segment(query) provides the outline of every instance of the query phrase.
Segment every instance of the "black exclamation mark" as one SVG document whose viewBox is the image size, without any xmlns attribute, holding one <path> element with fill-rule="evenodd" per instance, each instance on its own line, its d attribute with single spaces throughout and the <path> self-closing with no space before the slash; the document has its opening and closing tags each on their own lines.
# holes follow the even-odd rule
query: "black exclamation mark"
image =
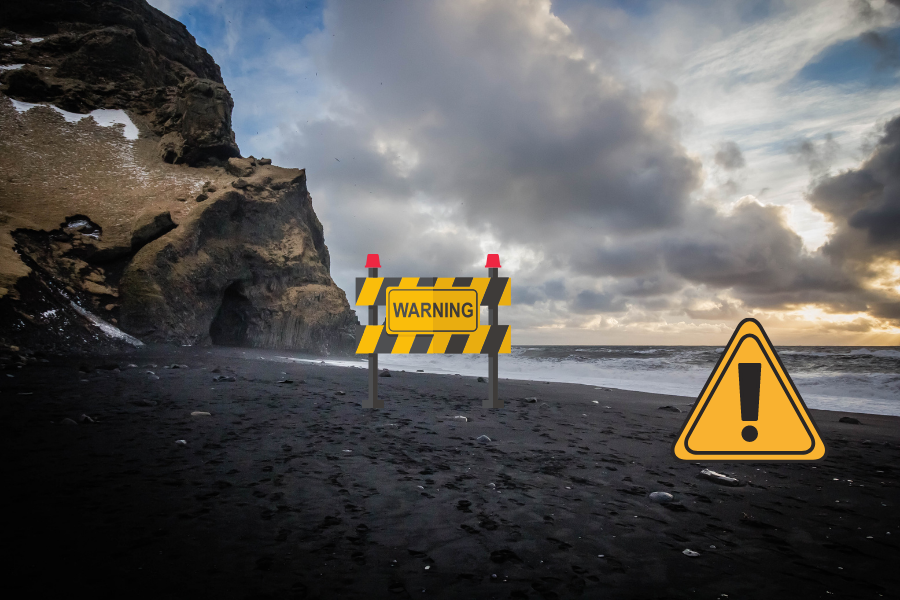
<svg viewBox="0 0 900 600">
<path fill-rule="evenodd" d="M 741 421 L 757 421 L 759 413 L 759 400 L 761 363 L 739 363 L 739 378 L 741 413 Z M 758 438 L 758 430 L 753 425 L 746 425 L 741 433 L 743 439 L 749 443 Z"/>
</svg>

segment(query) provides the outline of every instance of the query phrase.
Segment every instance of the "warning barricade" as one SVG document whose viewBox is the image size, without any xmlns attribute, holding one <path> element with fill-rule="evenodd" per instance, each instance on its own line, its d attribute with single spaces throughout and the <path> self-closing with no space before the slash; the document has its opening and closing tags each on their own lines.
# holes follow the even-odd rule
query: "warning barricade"
<svg viewBox="0 0 900 600">
<path fill-rule="evenodd" d="M 368 277 L 356 279 L 356 306 L 368 306 L 368 326 L 358 326 L 356 354 L 368 354 L 369 370 L 369 398 L 362 406 L 373 408 L 384 407 L 377 394 L 377 354 L 488 354 L 488 398 L 483 407 L 502 408 L 498 393 L 498 354 L 511 352 L 511 327 L 498 324 L 498 306 L 511 306 L 511 284 L 509 278 L 497 276 L 500 267 L 498 255 L 489 253 L 486 266 L 491 277 L 377 277 L 381 261 L 376 253 L 367 256 Z M 489 324 L 480 323 L 481 307 L 487 307 Z M 378 306 L 385 306 L 385 320 L 378 325 Z"/>
</svg>

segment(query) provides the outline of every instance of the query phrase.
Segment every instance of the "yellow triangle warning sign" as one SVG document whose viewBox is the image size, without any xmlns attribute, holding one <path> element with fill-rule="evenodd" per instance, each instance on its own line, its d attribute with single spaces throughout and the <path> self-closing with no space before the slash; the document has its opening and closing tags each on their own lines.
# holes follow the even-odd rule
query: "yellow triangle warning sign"
<svg viewBox="0 0 900 600">
<path fill-rule="evenodd" d="M 676 457 L 683 460 L 772 461 L 814 461 L 825 457 L 826 449 L 807 408 L 759 322 L 754 319 L 745 319 L 738 326 L 699 396 L 678 437 L 674 447 Z"/>
</svg>

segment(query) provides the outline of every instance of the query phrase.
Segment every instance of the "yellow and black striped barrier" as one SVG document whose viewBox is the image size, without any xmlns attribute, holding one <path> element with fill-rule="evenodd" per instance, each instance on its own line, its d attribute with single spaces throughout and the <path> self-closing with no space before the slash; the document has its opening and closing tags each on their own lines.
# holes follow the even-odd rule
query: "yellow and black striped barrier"
<svg viewBox="0 0 900 600">
<path fill-rule="evenodd" d="M 357 344 L 355 353 L 368 355 L 369 396 L 362 407 L 383 408 L 383 401 L 378 398 L 378 354 L 484 354 L 488 356 L 488 396 L 482 406 L 488 408 L 503 408 L 498 389 L 498 354 L 511 352 L 511 326 L 498 324 L 498 306 L 511 306 L 510 278 L 497 276 L 500 266 L 498 254 L 488 254 L 486 265 L 490 278 L 462 277 L 378 277 L 380 262 L 378 254 L 369 254 L 366 261 L 369 277 L 356 279 L 356 306 L 368 306 L 368 326 L 357 326 Z M 480 324 L 481 307 L 487 308 L 488 325 Z M 379 326 L 379 306 L 385 306 L 385 320 Z"/>
<path fill-rule="evenodd" d="M 511 352 L 511 333 L 509 325 L 481 325 L 472 333 L 455 333 L 409 334 L 390 335 L 385 326 L 357 326 L 357 345 L 356 354 L 490 354 Z"/>
<path fill-rule="evenodd" d="M 504 277 L 483 278 L 467 277 L 450 277 L 446 278 L 438 277 L 370 277 L 366 278 L 356 278 L 356 306 L 386 306 L 387 288 L 399 288 L 404 289 L 427 288 L 453 290 L 466 288 L 473 289 L 477 292 L 481 306 L 511 306 L 511 287 L 510 278 Z"/>
</svg>

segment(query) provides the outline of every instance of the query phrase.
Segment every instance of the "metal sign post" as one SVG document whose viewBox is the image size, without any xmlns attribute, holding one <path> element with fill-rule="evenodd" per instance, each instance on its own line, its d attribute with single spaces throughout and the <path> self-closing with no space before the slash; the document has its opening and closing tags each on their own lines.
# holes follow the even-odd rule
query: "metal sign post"
<svg viewBox="0 0 900 600">
<path fill-rule="evenodd" d="M 379 259 L 378 254 L 369 254 L 366 263 L 369 276 L 356 279 L 356 305 L 369 307 L 368 326 L 358 326 L 355 354 L 368 354 L 369 380 L 369 396 L 361 405 L 366 408 L 383 408 L 384 404 L 377 395 L 378 373 L 377 355 L 381 353 L 406 354 L 488 354 L 489 387 L 487 400 L 483 401 L 483 408 L 503 408 L 498 391 L 498 354 L 511 352 L 511 327 L 498 324 L 498 305 L 511 305 L 510 278 L 498 277 L 499 255 L 488 255 L 487 265 L 490 277 L 378 277 Z M 488 307 L 489 325 L 479 324 L 481 307 Z M 383 326 L 378 324 L 378 308 L 381 304 L 387 308 Z"/>
<path fill-rule="evenodd" d="M 378 354 L 373 352 L 368 354 L 368 366 L 369 394 L 367 400 L 363 402 L 363 407 L 368 408 L 384 408 L 383 401 L 378 398 L 377 388 L 378 382 Z M 380 262 L 378 254 L 368 254 L 366 264 L 369 278 L 377 278 Z M 378 305 L 372 305 L 368 307 L 368 324 L 378 326 Z"/>
<path fill-rule="evenodd" d="M 503 401 L 499 398 L 498 387 L 499 352 L 493 352 L 488 355 L 488 382 L 489 386 L 488 397 L 481 405 L 485 408 L 503 408 Z M 499 268 L 501 267 L 498 254 L 488 254 L 487 261 L 485 266 L 488 270 L 490 278 L 497 278 Z M 488 307 L 489 326 L 498 326 L 498 305 L 492 305 Z"/>
</svg>

